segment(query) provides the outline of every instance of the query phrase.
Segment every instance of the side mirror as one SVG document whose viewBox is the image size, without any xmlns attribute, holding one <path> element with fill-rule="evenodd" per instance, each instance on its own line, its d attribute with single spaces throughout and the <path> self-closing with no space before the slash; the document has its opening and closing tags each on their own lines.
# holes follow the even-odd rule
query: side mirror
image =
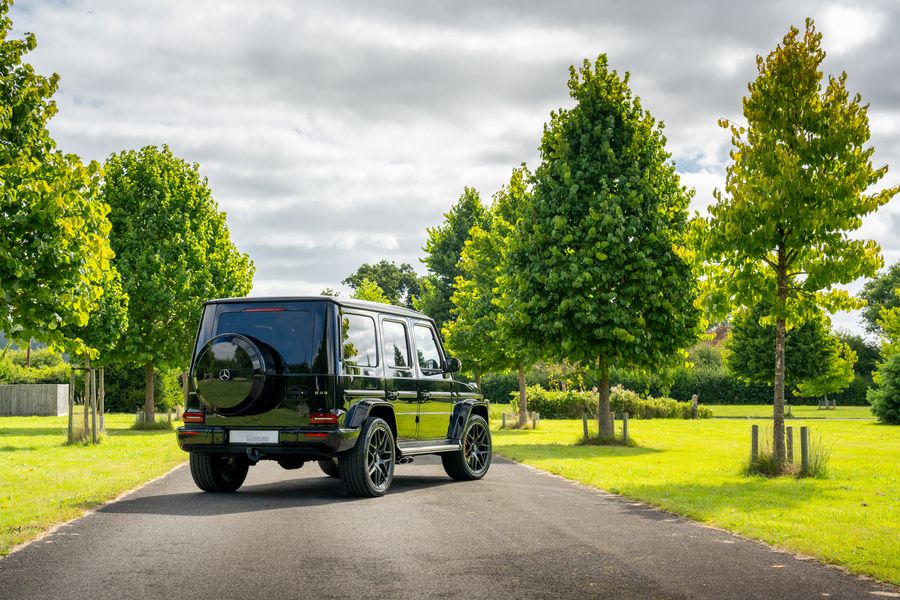
<svg viewBox="0 0 900 600">
<path fill-rule="evenodd" d="M 454 357 L 448 357 L 447 361 L 445 369 L 444 368 L 445 373 L 453 373 L 461 371 L 462 364 L 460 360 Z"/>
</svg>

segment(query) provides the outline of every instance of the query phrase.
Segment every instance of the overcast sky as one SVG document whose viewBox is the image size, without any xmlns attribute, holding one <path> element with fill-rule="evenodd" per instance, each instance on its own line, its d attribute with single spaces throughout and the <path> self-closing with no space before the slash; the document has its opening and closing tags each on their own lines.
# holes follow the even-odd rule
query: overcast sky
<svg viewBox="0 0 900 600">
<path fill-rule="evenodd" d="M 521 161 L 535 168 L 542 127 L 552 109 L 570 105 L 566 85 L 569 65 L 606 52 L 614 69 L 632 72 L 631 86 L 654 116 L 665 123 L 669 149 L 684 183 L 697 189 L 693 207 L 704 212 L 714 187 L 723 185 L 730 136 L 715 125 L 718 117 L 740 120 L 741 99 L 756 73 L 755 56 L 772 50 L 792 24 L 802 28 L 804 17 L 813 16 L 824 35 L 827 73 L 849 72 L 848 85 L 869 103 L 875 164 L 892 166 L 882 185 L 900 182 L 900 5 L 897 1 L 839 3 L 771 0 L 750 2 L 522 2 L 295 2 L 181 1 L 19 0 L 11 13 L 16 33 L 35 32 L 39 48 L 28 58 L 41 73 L 60 73 L 59 112 L 49 127 L 63 150 L 102 162 L 111 152 L 167 142 L 178 155 L 199 164 L 228 220 L 233 239 L 257 264 L 253 295 L 307 294 L 334 287 L 361 263 L 386 259 L 411 263 L 419 272 L 426 227 L 437 225 L 466 185 L 477 187 L 486 203 Z M 866 220 L 860 235 L 880 241 L 888 265 L 900 259 L 900 199 Z M 856 315 L 835 315 L 835 326 L 858 330 Z"/>
</svg>

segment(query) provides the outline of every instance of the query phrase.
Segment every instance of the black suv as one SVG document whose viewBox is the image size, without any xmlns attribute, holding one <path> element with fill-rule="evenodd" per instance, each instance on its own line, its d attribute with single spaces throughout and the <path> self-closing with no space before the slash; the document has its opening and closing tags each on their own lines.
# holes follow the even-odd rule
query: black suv
<svg viewBox="0 0 900 600">
<path fill-rule="evenodd" d="M 490 467 L 492 453 L 487 404 L 475 386 L 455 381 L 450 374 L 460 370 L 460 361 L 445 355 L 433 321 L 422 313 L 390 305 L 328 297 L 246 298 L 213 300 L 205 304 L 193 352 L 188 403 L 177 436 L 179 446 L 190 453 L 191 472 L 197 486 L 208 492 L 233 492 L 241 486 L 250 467 L 261 460 L 275 460 L 286 469 L 296 469 L 314 460 L 328 476 L 339 477 L 348 493 L 355 496 L 382 496 L 392 483 L 395 465 L 413 461 L 414 455 L 439 454 L 448 475 L 457 480 L 480 480 Z"/>
</svg>

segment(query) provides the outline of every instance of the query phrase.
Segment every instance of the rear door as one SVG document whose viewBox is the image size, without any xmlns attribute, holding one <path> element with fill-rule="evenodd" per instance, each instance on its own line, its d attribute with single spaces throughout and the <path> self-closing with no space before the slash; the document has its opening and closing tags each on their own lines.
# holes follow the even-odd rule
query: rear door
<svg viewBox="0 0 900 600">
<path fill-rule="evenodd" d="M 403 440 L 410 440 L 415 438 L 418 420 L 418 386 L 409 339 L 408 325 L 404 318 L 390 316 L 383 316 L 381 320 L 382 340 L 382 353 L 385 365 L 385 383 L 386 399 L 393 404 L 398 430 L 398 439 Z"/>
<path fill-rule="evenodd" d="M 413 321 L 413 336 L 418 374 L 419 408 L 419 425 L 416 438 L 420 440 L 431 440 L 447 438 L 454 400 L 453 393 L 453 382 L 449 375 L 444 373 L 445 361 L 436 333 L 432 324 L 426 321 Z"/>
</svg>

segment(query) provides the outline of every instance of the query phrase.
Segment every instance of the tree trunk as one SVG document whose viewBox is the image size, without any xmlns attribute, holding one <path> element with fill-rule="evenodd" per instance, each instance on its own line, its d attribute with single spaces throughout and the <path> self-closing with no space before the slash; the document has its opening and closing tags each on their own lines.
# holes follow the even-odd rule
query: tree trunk
<svg viewBox="0 0 900 600">
<path fill-rule="evenodd" d="M 477 386 L 479 391 L 482 391 L 482 376 L 480 372 L 476 372 L 475 375 L 475 382 Z"/>
<path fill-rule="evenodd" d="M 26 367 L 29 368 L 31 367 L 31 355 L 32 345 L 31 340 L 29 337 L 28 343 L 26 347 Z"/>
<path fill-rule="evenodd" d="M 149 363 L 145 365 L 145 393 L 144 416 L 144 422 L 149 424 L 153 423 L 155 419 L 154 406 L 154 369 L 153 365 Z"/>
<path fill-rule="evenodd" d="M 609 371 L 608 366 L 603 363 L 602 358 L 599 361 L 601 375 L 601 379 L 598 392 L 599 396 L 598 408 L 599 436 L 602 439 L 611 439 L 613 435 L 610 422 L 610 402 Z"/>
<path fill-rule="evenodd" d="M 519 389 L 518 412 L 518 424 L 520 428 L 524 427 L 527 422 L 527 399 L 526 388 L 525 367 L 521 364 L 518 368 L 518 385 Z"/>
<path fill-rule="evenodd" d="M 787 270 L 785 252 L 783 248 L 779 245 L 778 254 L 777 283 L 778 287 L 779 304 L 777 308 L 780 312 L 776 320 L 775 361 L 774 395 L 773 410 L 773 457 L 778 466 L 786 463 L 784 420 L 785 350 L 786 323 L 783 312 L 787 295 Z"/>
</svg>

